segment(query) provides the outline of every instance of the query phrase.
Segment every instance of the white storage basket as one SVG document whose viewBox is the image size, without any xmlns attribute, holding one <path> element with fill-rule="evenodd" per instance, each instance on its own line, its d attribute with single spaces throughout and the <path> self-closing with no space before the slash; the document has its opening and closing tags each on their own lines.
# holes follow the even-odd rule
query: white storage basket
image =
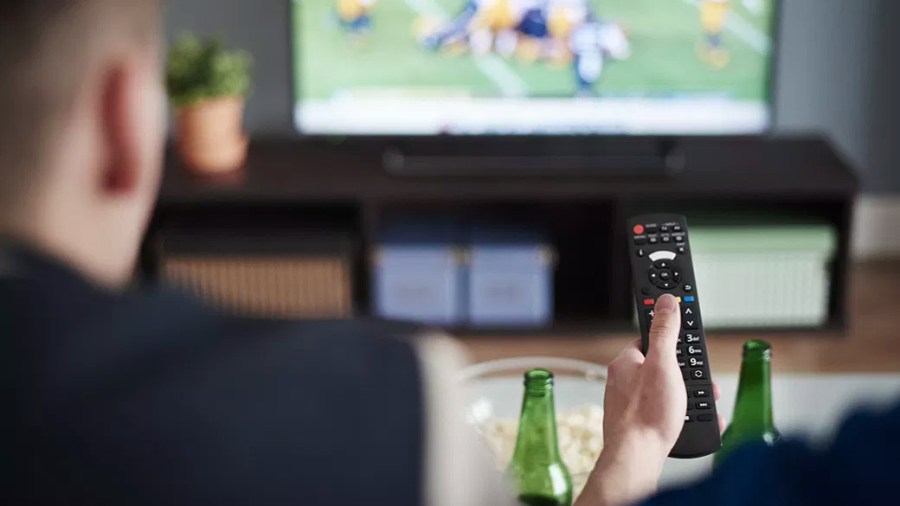
<svg viewBox="0 0 900 506">
<path fill-rule="evenodd" d="M 821 326 L 827 322 L 831 279 L 830 267 L 836 248 L 836 234 L 829 225 L 786 225 L 729 227 L 692 225 L 689 231 L 699 298 L 705 328 L 740 327 L 800 327 Z"/>
</svg>

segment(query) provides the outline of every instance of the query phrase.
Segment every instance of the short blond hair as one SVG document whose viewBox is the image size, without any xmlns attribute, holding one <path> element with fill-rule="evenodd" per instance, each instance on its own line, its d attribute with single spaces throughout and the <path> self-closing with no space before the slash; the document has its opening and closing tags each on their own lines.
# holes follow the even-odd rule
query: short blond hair
<svg viewBox="0 0 900 506">
<path fill-rule="evenodd" d="M 47 150 L 58 132 L 60 121 L 73 106 L 77 93 L 100 49 L 114 47 L 126 37 L 156 38 L 160 22 L 161 0 L 3 0 L 0 4 L 0 19 L 4 23 L 0 35 L 0 152 L 0 211 L 16 195 L 33 182 L 41 166 L 46 162 Z"/>
</svg>

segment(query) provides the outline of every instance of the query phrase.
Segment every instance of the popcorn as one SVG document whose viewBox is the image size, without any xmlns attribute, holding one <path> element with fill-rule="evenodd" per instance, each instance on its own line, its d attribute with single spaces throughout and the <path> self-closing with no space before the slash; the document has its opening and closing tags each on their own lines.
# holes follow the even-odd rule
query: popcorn
<svg viewBox="0 0 900 506">
<path fill-rule="evenodd" d="M 562 459 L 572 476 L 574 491 L 576 496 L 581 492 L 598 458 L 603 446 L 602 422 L 603 418 L 603 410 L 599 405 L 591 404 L 557 412 L 557 434 Z M 479 430 L 484 437 L 494 457 L 495 462 L 501 471 L 505 471 L 512 458 L 515 448 L 518 429 L 518 419 L 489 419 L 479 424 Z"/>
</svg>

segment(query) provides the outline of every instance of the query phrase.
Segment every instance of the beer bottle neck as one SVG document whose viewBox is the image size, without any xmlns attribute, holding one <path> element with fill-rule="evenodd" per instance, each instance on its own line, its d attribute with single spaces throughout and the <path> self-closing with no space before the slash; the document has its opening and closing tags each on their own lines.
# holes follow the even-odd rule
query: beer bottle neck
<svg viewBox="0 0 900 506">
<path fill-rule="evenodd" d="M 527 461 L 533 463 L 552 463 L 560 460 L 556 427 L 553 389 L 552 384 L 544 385 L 535 385 L 526 383 L 526 390 L 523 402 L 517 441 L 513 461 Z"/>
<path fill-rule="evenodd" d="M 744 431 L 773 432 L 774 428 L 771 389 L 771 352 L 767 345 L 763 347 L 748 346 L 744 351 L 734 415 L 732 423 L 738 426 Z"/>
</svg>

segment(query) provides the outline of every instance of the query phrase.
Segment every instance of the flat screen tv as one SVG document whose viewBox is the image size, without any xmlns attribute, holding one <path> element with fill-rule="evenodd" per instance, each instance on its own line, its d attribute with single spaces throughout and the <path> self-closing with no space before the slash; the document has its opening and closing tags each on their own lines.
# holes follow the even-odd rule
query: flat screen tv
<svg viewBox="0 0 900 506">
<path fill-rule="evenodd" d="M 305 135 L 380 136 L 473 135 L 683 135 L 750 134 L 765 132 L 771 123 L 770 86 L 778 0 L 292 0 L 296 128 Z"/>
</svg>

